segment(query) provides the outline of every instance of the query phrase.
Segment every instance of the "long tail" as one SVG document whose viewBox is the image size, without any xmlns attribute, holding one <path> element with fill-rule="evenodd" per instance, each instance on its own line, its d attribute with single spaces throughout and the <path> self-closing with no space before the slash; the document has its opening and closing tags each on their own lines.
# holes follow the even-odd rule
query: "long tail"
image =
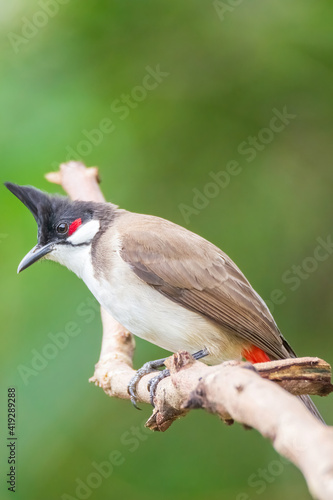
<svg viewBox="0 0 333 500">
<path fill-rule="evenodd" d="M 299 398 L 311 413 L 320 421 L 326 425 L 325 421 L 324 420 L 315 405 L 309 395 L 302 395 L 297 397 L 299 397 Z M 288 353 L 291 357 L 297 357 L 296 353 L 295 352 L 284 338 L 282 335 L 283 344 Z"/>
<path fill-rule="evenodd" d="M 255 363 L 268 362 L 272 359 L 262 350 L 256 346 L 252 346 L 251 349 L 243 350 L 242 355 L 246 360 L 254 364 Z M 325 424 L 325 422 L 314 404 L 311 399 L 308 395 L 302 395 L 298 397 L 312 414 L 320 421 Z M 296 357 L 296 355 L 292 349 L 287 342 L 283 338 L 284 345 L 288 350 L 288 354 L 292 357 Z"/>
<path fill-rule="evenodd" d="M 299 398 L 312 414 L 319 420 L 326 425 L 325 421 L 324 420 L 313 402 L 309 396 L 307 395 L 302 395 L 297 397 L 299 397 Z"/>
</svg>

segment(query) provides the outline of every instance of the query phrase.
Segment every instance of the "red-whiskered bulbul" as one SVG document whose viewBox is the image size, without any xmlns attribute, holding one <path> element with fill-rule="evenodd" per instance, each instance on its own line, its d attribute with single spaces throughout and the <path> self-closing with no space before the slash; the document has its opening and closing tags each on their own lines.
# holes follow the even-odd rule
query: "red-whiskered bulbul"
<svg viewBox="0 0 333 500">
<path fill-rule="evenodd" d="M 185 350 L 211 364 L 244 358 L 252 363 L 295 357 L 295 353 L 280 332 L 267 306 L 232 260 L 221 250 L 210 242 L 182 227 L 158 217 L 133 213 L 121 209 L 110 203 L 71 201 L 67 197 L 52 196 L 32 187 L 5 183 L 6 187 L 31 211 L 38 225 L 38 243 L 24 258 L 17 269 L 19 273 L 43 257 L 58 262 L 77 274 L 86 284 L 103 308 L 107 311 L 122 325 L 134 334 L 172 352 Z M 142 375 L 163 364 L 163 359 L 144 364 L 130 384 L 129 391 L 135 404 L 135 385 Z M 316 408 L 308 396 L 301 396 L 302 400 L 313 414 L 321 419 Z M 150 386 L 152 396 L 159 380 L 169 373 L 164 369 Z"/>
</svg>

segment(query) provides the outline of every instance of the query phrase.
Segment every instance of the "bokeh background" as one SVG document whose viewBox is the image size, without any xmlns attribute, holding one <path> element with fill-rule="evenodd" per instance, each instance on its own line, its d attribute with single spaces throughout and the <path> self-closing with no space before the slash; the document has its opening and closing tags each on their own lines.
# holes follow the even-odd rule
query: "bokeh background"
<svg viewBox="0 0 333 500">
<path fill-rule="evenodd" d="M 106 198 L 132 211 L 155 214 L 185 226 L 217 244 L 233 258 L 272 309 L 278 325 L 299 355 L 316 355 L 333 362 L 332 338 L 333 256 L 327 250 L 323 262 L 312 259 L 320 237 L 325 241 L 332 236 L 333 169 L 332 164 L 333 13 L 329 1 L 253 2 L 159 2 L 50 0 L 1 2 L 0 6 L 1 54 L 0 98 L 1 116 L 1 180 L 33 185 L 53 193 L 61 190 L 46 182 L 43 175 L 70 157 L 80 158 L 88 165 L 99 165 Z M 146 405 L 139 413 L 126 401 L 113 400 L 88 382 L 99 356 L 101 337 L 100 319 L 86 286 L 64 268 L 52 263 L 40 263 L 17 277 L 17 264 L 36 241 L 36 225 L 30 214 L 5 188 L 1 188 L 1 224 L 0 233 L 2 298 L 1 303 L 1 498 L 6 498 L 6 387 L 17 387 L 18 470 L 16 499 L 20 500 L 132 498 L 136 500 L 165 499 L 255 499 L 310 498 L 303 478 L 294 466 L 282 462 L 269 443 L 254 431 L 246 431 L 240 426 L 225 427 L 215 417 L 195 411 L 162 434 L 144 432 L 143 423 L 151 411 Z M 30 373 L 34 356 L 51 343 L 49 334 L 60 334 L 73 321 L 79 331 L 52 359 L 41 361 L 39 371 Z M 86 484 L 90 474 L 117 449 L 123 461 L 96 489 L 75 491 L 80 479 Z M 160 349 L 138 339 L 135 366 L 164 355 Z M 238 162 L 237 172 L 223 188 L 211 187 L 211 174 L 227 170 L 230 161 Z M 277 133 L 268 131 L 275 110 L 293 115 Z M 325 419 L 332 424 L 333 398 L 315 400 Z M 147 73 L 156 69 L 163 73 L 154 89 L 141 89 Z M 102 125 L 104 133 L 92 133 Z"/>
</svg>

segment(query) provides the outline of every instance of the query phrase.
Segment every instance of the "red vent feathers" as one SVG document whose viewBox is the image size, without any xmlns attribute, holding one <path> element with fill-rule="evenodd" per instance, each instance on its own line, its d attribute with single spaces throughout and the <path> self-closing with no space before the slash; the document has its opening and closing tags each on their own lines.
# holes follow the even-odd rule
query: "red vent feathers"
<svg viewBox="0 0 333 500">
<path fill-rule="evenodd" d="M 259 348 L 255 346 L 251 346 L 248 350 L 243 350 L 242 352 L 242 356 L 248 361 L 253 364 L 255 363 L 259 363 L 271 361 L 269 357 L 264 351 Z"/>
</svg>

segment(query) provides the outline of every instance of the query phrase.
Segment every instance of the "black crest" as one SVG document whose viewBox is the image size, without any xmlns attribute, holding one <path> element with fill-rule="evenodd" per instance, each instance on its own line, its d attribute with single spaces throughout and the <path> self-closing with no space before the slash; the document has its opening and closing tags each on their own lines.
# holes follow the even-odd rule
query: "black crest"
<svg viewBox="0 0 333 500">
<path fill-rule="evenodd" d="M 94 218 L 101 220 L 102 225 L 111 223 L 116 207 L 115 205 L 109 204 L 79 201 L 71 201 L 67 197 L 56 195 L 50 195 L 30 186 L 21 186 L 11 183 L 5 183 L 5 185 L 30 211 L 34 217 L 38 225 L 38 244 L 43 245 L 55 239 L 59 239 L 59 234 L 56 234 L 55 227 L 62 222 L 71 223 L 76 219 L 81 218 L 83 223 Z"/>
</svg>

